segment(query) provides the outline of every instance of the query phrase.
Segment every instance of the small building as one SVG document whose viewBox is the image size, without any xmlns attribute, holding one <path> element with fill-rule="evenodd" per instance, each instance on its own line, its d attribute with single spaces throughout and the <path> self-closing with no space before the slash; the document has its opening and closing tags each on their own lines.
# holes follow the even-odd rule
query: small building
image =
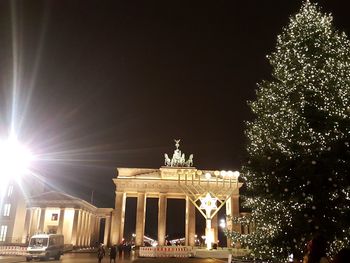
<svg viewBox="0 0 350 263">
<path fill-rule="evenodd" d="M 44 190 L 44 185 L 37 180 L 33 180 L 28 186 L 24 187 L 22 186 L 27 184 L 24 180 L 20 183 L 15 180 L 10 180 L 5 187 L 2 188 L 3 192 L 0 192 L 0 244 L 19 244 L 25 242 L 26 239 L 23 235 L 23 229 L 26 213 L 26 196 L 30 196 L 35 193 L 42 193 Z"/>
<path fill-rule="evenodd" d="M 87 247 L 92 246 L 101 241 L 100 231 L 101 223 L 101 219 L 105 220 L 106 231 L 104 232 L 105 242 L 107 244 L 109 233 L 109 225 L 111 214 L 113 210 L 112 208 L 99 208 L 83 200 L 61 192 L 51 191 L 30 197 L 27 201 L 27 209 L 24 227 L 24 233 L 28 237 L 38 232 L 64 234 L 65 244 L 71 244 L 77 247 Z"/>
<path fill-rule="evenodd" d="M 99 242 L 107 243 L 109 239 L 110 222 L 113 208 L 99 208 L 83 200 L 65 193 L 56 191 L 43 192 L 43 188 L 37 189 L 36 195 L 32 195 L 28 198 L 25 198 L 25 194 L 18 184 L 13 183 L 8 185 L 6 193 L 2 196 L 0 223 L 0 244 L 25 244 L 34 233 L 54 233 L 63 234 L 65 244 L 70 244 L 77 247 L 87 247 L 92 246 Z M 106 226 L 102 230 L 101 226 Z"/>
</svg>

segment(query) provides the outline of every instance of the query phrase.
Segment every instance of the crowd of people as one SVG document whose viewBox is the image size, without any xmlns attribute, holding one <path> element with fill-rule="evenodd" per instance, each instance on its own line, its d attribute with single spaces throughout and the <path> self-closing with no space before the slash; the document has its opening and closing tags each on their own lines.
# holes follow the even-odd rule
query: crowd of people
<svg viewBox="0 0 350 263">
<path fill-rule="evenodd" d="M 122 243 L 118 245 L 112 245 L 109 249 L 108 253 L 110 261 L 110 263 L 115 263 L 117 258 L 128 257 L 130 257 L 131 252 L 132 248 L 131 243 Z M 106 256 L 107 251 L 105 250 L 107 249 L 104 244 L 101 243 L 98 248 L 97 250 L 97 254 L 98 262 L 101 263 L 102 259 Z"/>
<path fill-rule="evenodd" d="M 326 240 L 320 235 L 318 235 L 308 242 L 305 255 L 303 259 L 302 263 L 350 263 L 350 248 L 344 248 L 335 256 L 333 260 L 329 259 L 326 254 L 327 244 Z M 110 263 L 116 263 L 116 259 L 124 257 L 130 257 L 131 252 L 132 248 L 130 243 L 123 243 L 111 246 L 109 250 L 109 255 Z M 103 258 L 106 256 L 106 250 L 105 245 L 101 243 L 97 250 L 97 254 L 98 262 L 101 263 Z M 296 260 L 295 262 L 300 262 Z"/>
</svg>

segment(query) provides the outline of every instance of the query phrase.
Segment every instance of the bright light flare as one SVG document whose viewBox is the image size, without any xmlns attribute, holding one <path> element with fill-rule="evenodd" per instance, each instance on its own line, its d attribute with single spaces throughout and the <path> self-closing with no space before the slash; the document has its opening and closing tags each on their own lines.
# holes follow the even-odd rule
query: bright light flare
<svg viewBox="0 0 350 263">
<path fill-rule="evenodd" d="M 211 176 L 212 175 L 208 172 L 206 173 L 205 174 L 205 178 L 208 180 L 210 180 Z"/>
<path fill-rule="evenodd" d="M 223 229 L 226 228 L 226 223 L 225 219 L 221 219 L 220 222 L 219 226 Z"/>
<path fill-rule="evenodd" d="M 1 162 L 0 171 L 0 183 L 5 183 L 12 179 L 18 180 L 23 174 L 27 173 L 31 162 L 33 160 L 33 156 L 29 150 L 24 146 L 19 143 L 15 136 L 11 136 L 10 138 L 4 141 L 0 141 L 0 164 Z"/>
</svg>

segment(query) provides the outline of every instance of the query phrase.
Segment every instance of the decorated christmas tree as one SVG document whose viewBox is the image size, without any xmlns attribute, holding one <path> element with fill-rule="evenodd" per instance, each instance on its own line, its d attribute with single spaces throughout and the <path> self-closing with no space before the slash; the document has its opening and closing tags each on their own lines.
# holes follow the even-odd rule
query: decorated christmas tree
<svg viewBox="0 0 350 263">
<path fill-rule="evenodd" d="M 322 13 L 316 4 L 305 1 L 297 14 L 291 17 L 288 25 L 278 37 L 276 49 L 268 58 L 272 68 L 272 76 L 270 80 L 263 81 L 259 86 L 256 100 L 250 104 L 255 117 L 253 121 L 247 124 L 248 150 L 249 160 L 243 169 L 243 173 L 247 189 L 242 203 L 252 209 L 249 217 L 232 219 L 243 224 L 254 224 L 256 230 L 247 236 L 234 232 L 227 233 L 232 239 L 251 249 L 253 257 L 275 262 L 285 262 L 288 256 L 301 257 L 308 241 L 317 233 L 322 235 L 328 240 L 330 256 L 342 247 L 350 245 L 350 76 L 350 43 L 346 35 L 335 30 L 332 24 L 332 16 Z"/>
</svg>

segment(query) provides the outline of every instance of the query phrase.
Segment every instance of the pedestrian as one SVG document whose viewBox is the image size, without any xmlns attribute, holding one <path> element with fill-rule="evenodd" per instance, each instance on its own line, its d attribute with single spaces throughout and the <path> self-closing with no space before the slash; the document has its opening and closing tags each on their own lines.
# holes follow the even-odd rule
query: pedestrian
<svg viewBox="0 0 350 263">
<path fill-rule="evenodd" d="M 329 263 L 329 260 L 327 259 L 326 252 L 327 243 L 325 239 L 320 235 L 316 235 L 312 240 L 308 242 L 306 255 L 304 256 L 303 263 Z"/>
<path fill-rule="evenodd" d="M 131 243 L 127 242 L 125 248 L 124 254 L 126 257 L 130 257 L 131 251 Z"/>
<path fill-rule="evenodd" d="M 121 258 L 122 258 L 123 247 L 123 243 L 120 243 L 118 246 L 118 257 Z"/>
<path fill-rule="evenodd" d="M 105 253 L 104 244 L 101 243 L 97 251 L 98 262 L 101 263 L 102 260 L 105 255 Z"/>
<path fill-rule="evenodd" d="M 116 245 L 113 245 L 110 250 L 110 263 L 111 263 L 113 259 L 113 262 L 115 263 L 116 261 L 117 250 Z"/>
<path fill-rule="evenodd" d="M 350 248 L 344 248 L 342 249 L 341 249 L 335 257 L 333 263 L 349 263 L 350 261 Z"/>
</svg>

